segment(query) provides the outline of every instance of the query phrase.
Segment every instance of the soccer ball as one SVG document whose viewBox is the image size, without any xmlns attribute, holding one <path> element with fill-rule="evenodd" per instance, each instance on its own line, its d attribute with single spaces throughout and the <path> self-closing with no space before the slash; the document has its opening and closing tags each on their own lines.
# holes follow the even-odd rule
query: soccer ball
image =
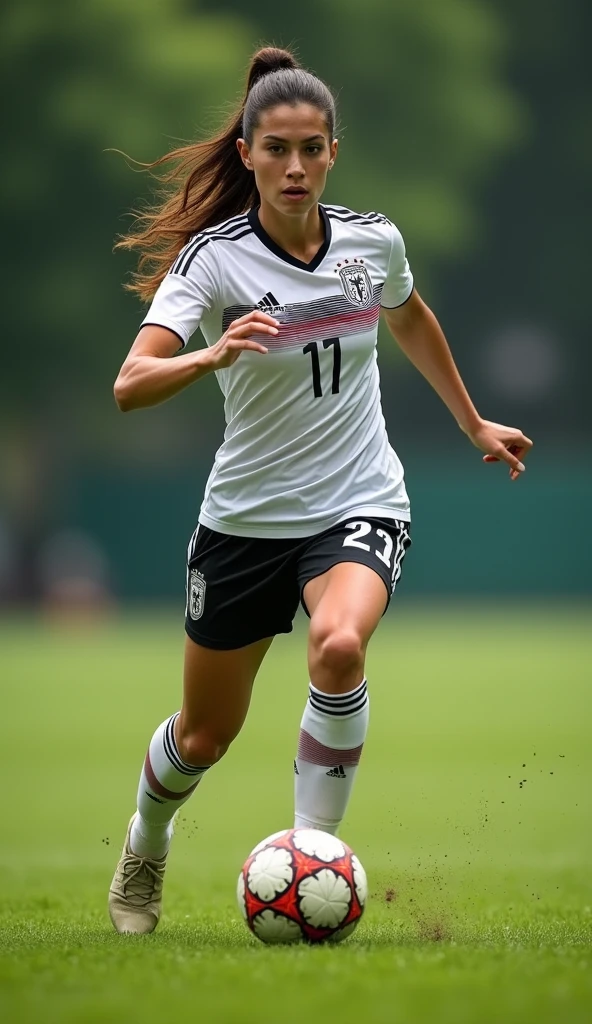
<svg viewBox="0 0 592 1024">
<path fill-rule="evenodd" d="M 261 842 L 252 850 L 239 875 L 237 889 L 238 904 L 248 926 L 261 941 L 271 944 L 282 944 L 302 941 L 317 943 L 328 941 L 339 942 L 353 933 L 362 915 L 367 897 L 367 881 L 365 872 L 359 860 L 347 845 L 333 835 L 314 829 L 299 828 L 277 832 Z"/>
</svg>

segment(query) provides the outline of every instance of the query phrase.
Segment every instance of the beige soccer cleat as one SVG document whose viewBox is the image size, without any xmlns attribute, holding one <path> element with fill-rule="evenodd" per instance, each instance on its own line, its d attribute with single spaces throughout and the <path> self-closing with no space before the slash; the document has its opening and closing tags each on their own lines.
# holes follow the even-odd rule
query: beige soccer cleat
<svg viewBox="0 0 592 1024">
<path fill-rule="evenodd" d="M 133 853 L 130 846 L 130 831 L 135 814 L 129 823 L 124 847 L 111 884 L 108 903 L 110 918 L 117 932 L 132 934 L 146 934 L 152 932 L 156 927 L 160 918 L 162 902 L 162 889 L 167 855 L 157 860 L 140 857 Z"/>
</svg>

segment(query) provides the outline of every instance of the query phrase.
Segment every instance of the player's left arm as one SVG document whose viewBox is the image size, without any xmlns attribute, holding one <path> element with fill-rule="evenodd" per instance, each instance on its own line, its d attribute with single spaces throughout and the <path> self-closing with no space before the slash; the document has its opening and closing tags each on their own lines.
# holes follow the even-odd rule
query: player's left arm
<svg viewBox="0 0 592 1024">
<path fill-rule="evenodd" d="M 506 426 L 483 419 L 478 413 L 464 385 L 443 332 L 434 314 L 414 290 L 406 302 L 395 308 L 384 308 L 383 312 L 390 331 L 404 353 L 435 390 L 474 445 L 485 453 L 484 462 L 505 461 L 510 465 L 510 478 L 515 481 L 525 469 L 522 461 L 534 443 L 518 429 Z"/>
</svg>

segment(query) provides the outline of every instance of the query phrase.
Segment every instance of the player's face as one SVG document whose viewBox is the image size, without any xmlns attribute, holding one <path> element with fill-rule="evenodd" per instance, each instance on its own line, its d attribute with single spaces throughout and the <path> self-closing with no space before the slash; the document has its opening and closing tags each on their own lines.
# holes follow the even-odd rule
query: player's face
<svg viewBox="0 0 592 1024">
<path fill-rule="evenodd" d="M 307 213 L 318 201 L 325 187 L 327 173 L 335 161 L 338 142 L 330 139 L 327 124 L 322 112 L 316 107 L 306 104 L 296 106 L 280 105 L 263 112 L 250 147 L 244 142 L 238 146 L 243 161 L 248 168 L 254 171 L 256 183 L 262 200 L 284 215 Z"/>
</svg>

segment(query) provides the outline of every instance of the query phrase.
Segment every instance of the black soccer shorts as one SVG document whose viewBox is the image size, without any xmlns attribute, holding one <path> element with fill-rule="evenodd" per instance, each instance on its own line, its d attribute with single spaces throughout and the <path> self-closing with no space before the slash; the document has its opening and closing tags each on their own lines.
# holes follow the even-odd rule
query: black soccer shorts
<svg viewBox="0 0 592 1024">
<path fill-rule="evenodd" d="M 300 601 L 308 614 L 302 595 L 306 583 L 341 562 L 356 562 L 369 566 L 383 579 L 387 593 L 386 608 L 400 576 L 403 557 L 411 543 L 409 523 L 401 520 L 354 517 L 318 534 L 308 538 L 278 539 L 239 537 L 217 533 L 200 524 L 192 536 L 188 550 L 186 621 L 185 628 L 189 637 L 200 645 L 215 649 L 236 649 L 280 633 L 289 633 Z"/>
</svg>

